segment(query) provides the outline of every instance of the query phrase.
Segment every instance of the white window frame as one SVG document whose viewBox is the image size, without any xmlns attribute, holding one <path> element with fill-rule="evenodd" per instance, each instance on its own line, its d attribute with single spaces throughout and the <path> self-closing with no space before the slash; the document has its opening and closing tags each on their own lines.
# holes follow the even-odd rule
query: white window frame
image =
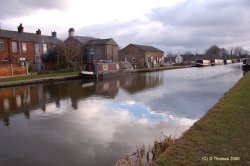
<svg viewBox="0 0 250 166">
<path fill-rule="evenodd" d="M 22 42 L 22 53 L 27 53 L 28 51 L 27 47 L 27 43 L 26 42 Z"/>
<path fill-rule="evenodd" d="M 95 49 L 93 48 L 90 49 L 90 54 L 93 55 L 95 54 Z"/>
<path fill-rule="evenodd" d="M 12 51 L 13 53 L 17 53 L 18 51 L 18 46 L 17 48 L 18 44 L 16 41 L 12 41 Z"/>
<path fill-rule="evenodd" d="M 135 63 L 136 61 L 136 57 L 132 57 L 132 62 Z"/>
<path fill-rule="evenodd" d="M 48 48 L 47 44 L 43 44 L 43 53 L 47 53 L 48 49 Z"/>
<path fill-rule="evenodd" d="M 103 70 L 106 71 L 108 70 L 108 65 L 107 64 L 103 64 Z"/>
<path fill-rule="evenodd" d="M 0 51 L 4 51 L 4 40 L 0 39 Z"/>
<path fill-rule="evenodd" d="M 116 64 L 116 69 L 119 70 L 120 69 L 119 64 Z"/>
<path fill-rule="evenodd" d="M 35 54 L 37 55 L 41 54 L 40 48 L 40 44 L 39 43 L 35 43 Z"/>
</svg>

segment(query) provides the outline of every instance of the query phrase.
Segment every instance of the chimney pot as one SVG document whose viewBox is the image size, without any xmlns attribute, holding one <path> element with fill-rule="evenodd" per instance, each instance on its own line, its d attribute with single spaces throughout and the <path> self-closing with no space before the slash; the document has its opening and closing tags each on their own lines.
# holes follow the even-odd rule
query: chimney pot
<svg viewBox="0 0 250 166">
<path fill-rule="evenodd" d="M 74 28 L 69 28 L 68 33 L 69 38 L 70 37 L 74 37 L 75 36 L 75 32 Z"/>
<path fill-rule="evenodd" d="M 41 35 L 41 30 L 39 28 L 36 32 L 37 35 Z"/>
<path fill-rule="evenodd" d="M 53 38 L 54 36 L 56 38 L 57 37 L 57 33 L 54 31 L 55 32 L 51 32 Z"/>
<path fill-rule="evenodd" d="M 24 27 L 23 28 L 22 23 L 20 23 L 20 25 L 18 27 L 18 31 L 19 33 L 23 33 Z"/>
</svg>

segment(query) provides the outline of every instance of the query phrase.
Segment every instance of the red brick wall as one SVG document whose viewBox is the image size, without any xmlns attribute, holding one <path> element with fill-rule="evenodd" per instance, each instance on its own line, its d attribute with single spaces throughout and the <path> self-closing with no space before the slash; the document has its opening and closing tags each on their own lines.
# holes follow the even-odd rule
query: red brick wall
<svg viewBox="0 0 250 166">
<path fill-rule="evenodd" d="M 0 51 L 0 62 L 5 58 L 9 58 L 9 63 L 14 64 L 19 64 L 19 58 L 25 58 L 27 62 L 28 61 L 31 61 L 29 62 L 34 63 L 35 61 L 35 43 L 32 41 L 23 41 L 13 40 L 9 38 L 0 38 L 0 39 L 4 41 L 4 50 L 2 51 Z M 12 49 L 12 41 L 17 43 L 17 52 L 13 52 Z M 27 47 L 27 52 L 23 52 L 22 49 L 22 43 L 26 43 Z M 47 44 L 47 48 L 53 47 L 52 46 L 52 45 L 47 43 L 44 44 Z"/>
<path fill-rule="evenodd" d="M 11 48 L 10 47 L 11 39 L 5 38 L 0 38 L 0 41 L 1 39 L 4 43 L 4 49 L 2 52 L 0 49 L 0 61 L 1 61 L 5 58 L 9 58 L 10 54 L 10 50 Z"/>
<path fill-rule="evenodd" d="M 24 52 L 23 53 L 21 43 L 20 45 L 19 41 L 13 40 L 15 42 L 17 42 L 17 52 L 12 52 L 12 44 L 12 40 L 7 38 L 0 38 L 1 39 L 4 41 L 4 51 L 0 51 L 0 60 L 1 62 L 4 58 L 8 58 L 9 59 L 9 63 L 16 64 L 18 64 L 18 61 L 20 57 L 23 57 L 27 59 L 27 60 L 31 60 L 31 62 L 33 62 L 35 57 L 34 46 L 34 42 L 30 41 L 23 41 L 24 42 L 27 44 L 27 52 Z M 21 42 L 22 44 L 22 40 Z M 21 46 L 21 50 L 20 48 Z"/>
<path fill-rule="evenodd" d="M 9 64 L 5 64 L 7 65 L 0 65 L 0 77 L 9 76 L 11 76 L 11 72 L 12 74 L 11 69 L 11 68 Z"/>
<path fill-rule="evenodd" d="M 145 52 L 137 47 L 133 45 L 128 45 L 128 46 L 119 51 L 119 61 L 124 61 L 126 57 L 127 61 L 128 61 L 134 66 L 136 65 L 137 68 L 145 68 Z M 135 57 L 136 59 L 136 61 L 134 62 L 132 62 L 132 58 Z"/>
<path fill-rule="evenodd" d="M 12 64 L 12 68 L 11 70 L 11 65 L 9 64 L 5 64 L 7 65 L 0 65 L 0 77 L 12 76 L 12 69 L 13 71 L 13 76 L 23 75 L 27 75 L 27 66 L 22 66 L 14 64 Z"/>
</svg>

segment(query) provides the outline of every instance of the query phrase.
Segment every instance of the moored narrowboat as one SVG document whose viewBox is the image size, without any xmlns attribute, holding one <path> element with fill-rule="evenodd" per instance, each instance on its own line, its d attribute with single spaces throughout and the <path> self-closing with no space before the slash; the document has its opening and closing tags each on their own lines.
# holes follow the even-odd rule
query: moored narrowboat
<svg viewBox="0 0 250 166">
<path fill-rule="evenodd" d="M 130 63 L 126 62 L 111 62 L 102 60 L 100 61 L 95 61 L 87 63 L 83 65 L 83 70 L 81 71 L 81 75 L 85 78 L 97 78 L 115 75 L 132 73 L 133 72 L 133 68 Z"/>
<path fill-rule="evenodd" d="M 231 64 L 232 62 L 232 60 L 224 60 L 224 65 Z"/>
<path fill-rule="evenodd" d="M 199 67 L 210 66 L 211 64 L 210 60 L 207 60 L 197 59 L 195 63 L 195 67 Z"/>
<path fill-rule="evenodd" d="M 220 65 L 224 64 L 222 59 L 211 59 L 211 66 Z"/>
<path fill-rule="evenodd" d="M 248 58 L 243 60 L 243 64 L 242 68 L 244 69 L 248 69 L 249 71 L 250 67 L 250 59 Z"/>
<path fill-rule="evenodd" d="M 246 58 L 248 59 L 244 59 L 243 61 L 243 65 L 250 65 L 250 59 Z"/>
</svg>

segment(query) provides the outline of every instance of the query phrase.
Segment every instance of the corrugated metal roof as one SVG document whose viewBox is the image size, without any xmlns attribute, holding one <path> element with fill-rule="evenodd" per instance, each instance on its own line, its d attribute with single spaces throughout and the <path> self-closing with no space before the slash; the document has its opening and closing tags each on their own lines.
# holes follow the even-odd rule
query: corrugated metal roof
<svg viewBox="0 0 250 166">
<path fill-rule="evenodd" d="M 51 36 L 39 35 L 35 34 L 37 33 L 30 33 L 24 32 L 20 33 L 16 31 L 2 30 L 0 30 L 0 37 L 5 38 L 12 38 L 10 39 L 15 40 L 28 41 L 41 42 L 54 44 L 58 44 L 62 42 L 63 41 L 61 41 L 57 38 Z"/>
<path fill-rule="evenodd" d="M 163 51 L 159 49 L 152 46 L 143 45 L 131 44 L 132 45 L 133 45 L 145 51 L 159 52 L 165 53 Z"/>
</svg>

